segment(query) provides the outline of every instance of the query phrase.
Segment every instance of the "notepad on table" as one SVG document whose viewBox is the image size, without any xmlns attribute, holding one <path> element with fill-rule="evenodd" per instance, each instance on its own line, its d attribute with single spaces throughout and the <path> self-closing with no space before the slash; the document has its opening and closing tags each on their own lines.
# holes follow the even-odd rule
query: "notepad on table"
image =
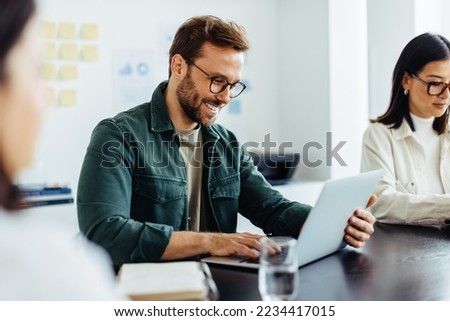
<svg viewBox="0 0 450 321">
<path fill-rule="evenodd" d="M 123 292 L 133 300 L 207 300 L 212 280 L 209 280 L 204 270 L 202 263 L 194 261 L 183 261 L 181 262 L 153 263 L 130 263 L 122 265 L 118 274 L 118 279 L 119 285 Z"/>
</svg>

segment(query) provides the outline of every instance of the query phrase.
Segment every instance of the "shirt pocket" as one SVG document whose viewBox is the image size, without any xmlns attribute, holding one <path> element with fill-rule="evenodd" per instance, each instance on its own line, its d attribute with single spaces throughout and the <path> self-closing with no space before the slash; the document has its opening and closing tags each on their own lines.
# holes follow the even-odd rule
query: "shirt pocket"
<svg viewBox="0 0 450 321">
<path fill-rule="evenodd" d="M 239 174 L 232 174 L 224 177 L 218 178 L 211 182 L 210 186 L 210 191 L 211 199 L 217 199 L 222 198 L 235 199 L 239 197 L 240 193 L 240 179 Z"/>
<path fill-rule="evenodd" d="M 225 232 L 231 232 L 236 229 L 238 208 L 239 204 L 240 188 L 240 176 L 237 174 L 233 174 L 223 177 L 217 178 L 210 183 L 210 195 L 213 211 L 218 222 L 220 231 Z"/>
<path fill-rule="evenodd" d="M 169 178 L 161 176 L 155 176 L 135 175 L 133 178 L 133 189 L 131 214 L 132 218 L 142 222 L 150 222 L 160 224 L 172 225 L 175 229 L 179 229 L 186 209 L 187 193 L 186 180 L 174 178 Z"/>
<path fill-rule="evenodd" d="M 395 184 L 396 190 L 399 192 L 412 194 L 416 194 L 416 186 L 415 182 L 411 181 L 405 182 L 396 181 Z"/>
</svg>

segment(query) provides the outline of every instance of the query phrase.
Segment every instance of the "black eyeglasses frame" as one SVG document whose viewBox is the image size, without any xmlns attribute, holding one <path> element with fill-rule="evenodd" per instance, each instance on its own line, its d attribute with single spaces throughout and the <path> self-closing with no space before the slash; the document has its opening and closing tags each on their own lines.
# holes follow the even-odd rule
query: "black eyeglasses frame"
<svg viewBox="0 0 450 321">
<path fill-rule="evenodd" d="M 214 94 L 218 94 L 222 92 L 229 86 L 230 88 L 230 98 L 233 99 L 237 97 L 246 89 L 246 85 L 244 83 L 240 82 L 231 83 L 227 81 L 224 77 L 219 77 L 211 76 L 205 71 L 197 65 L 192 61 L 185 61 L 189 64 L 194 66 L 203 73 L 204 73 L 207 78 L 210 79 L 210 84 L 209 88 L 210 92 Z M 212 89 L 215 81 L 220 78 L 224 80 L 226 83 L 220 88 L 221 89 L 216 91 Z M 238 85 L 242 88 L 237 94 L 231 94 L 235 91 L 232 90 Z"/>
</svg>

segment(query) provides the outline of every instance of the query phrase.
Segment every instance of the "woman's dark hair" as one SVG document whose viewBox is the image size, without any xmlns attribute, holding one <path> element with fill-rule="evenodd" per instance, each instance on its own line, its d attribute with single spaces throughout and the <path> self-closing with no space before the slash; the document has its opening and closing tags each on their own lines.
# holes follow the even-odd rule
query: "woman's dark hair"
<svg viewBox="0 0 450 321">
<path fill-rule="evenodd" d="M 424 33 L 412 39 L 405 47 L 400 55 L 393 72 L 391 97 L 388 109 L 384 114 L 370 121 L 373 122 L 379 122 L 387 125 L 391 125 L 395 129 L 399 128 L 404 118 L 413 131 L 416 130 L 409 112 L 408 98 L 404 93 L 402 85 L 402 81 L 406 73 L 411 74 L 417 74 L 430 62 L 450 59 L 450 42 L 444 37 L 440 35 L 432 33 Z M 439 134 L 443 134 L 447 129 L 449 114 L 448 108 L 443 116 L 434 118 L 433 129 Z"/>
<path fill-rule="evenodd" d="M 5 64 L 8 54 L 20 38 L 25 27 L 34 14 L 36 9 L 34 0 L 1 0 L 0 3 L 0 85 L 4 84 L 7 80 L 8 75 L 5 69 Z M 17 209 L 19 202 L 19 194 L 12 182 L 12 178 L 8 176 L 5 170 L 1 150 L 2 146 L 0 146 L 0 207 L 7 209 Z M 5 106 L 0 106 L 1 109 Z"/>
</svg>

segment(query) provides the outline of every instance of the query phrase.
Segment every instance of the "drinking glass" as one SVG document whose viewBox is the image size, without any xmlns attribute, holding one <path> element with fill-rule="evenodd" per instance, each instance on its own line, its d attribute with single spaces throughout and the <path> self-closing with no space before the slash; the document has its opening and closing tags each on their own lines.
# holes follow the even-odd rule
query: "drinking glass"
<svg viewBox="0 0 450 321">
<path fill-rule="evenodd" d="M 261 252 L 259 270 L 259 291 L 264 301 L 283 301 L 292 299 L 296 297 L 298 286 L 298 279 L 297 240 L 290 237 L 279 237 L 262 238 L 261 243 Z M 279 250 L 277 253 L 273 253 L 274 243 L 278 244 Z"/>
</svg>

